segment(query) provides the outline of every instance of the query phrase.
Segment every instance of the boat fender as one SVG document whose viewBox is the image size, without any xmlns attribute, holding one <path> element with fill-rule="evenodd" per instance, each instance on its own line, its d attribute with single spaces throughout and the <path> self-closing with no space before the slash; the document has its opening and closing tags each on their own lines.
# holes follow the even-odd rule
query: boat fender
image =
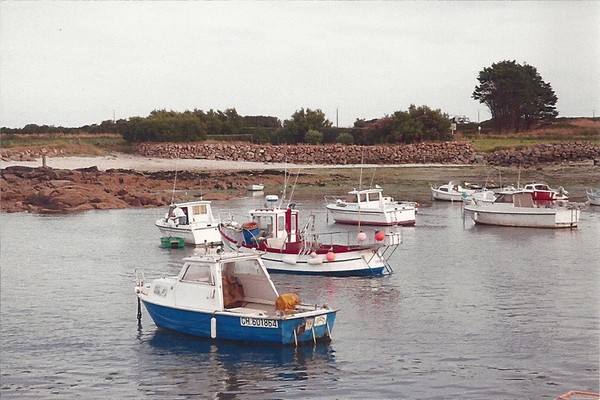
<svg viewBox="0 0 600 400">
<path fill-rule="evenodd" d="M 211 333 L 211 338 L 215 339 L 217 336 L 217 322 L 215 317 L 213 316 L 211 319 L 210 323 Z"/>
<path fill-rule="evenodd" d="M 315 265 L 322 264 L 323 260 L 322 257 L 317 257 L 319 256 L 312 257 L 312 254 L 310 259 L 309 257 L 308 264 Z"/>
<path fill-rule="evenodd" d="M 283 262 L 290 265 L 294 265 L 297 263 L 297 259 L 295 256 L 289 255 L 283 257 Z"/>
</svg>

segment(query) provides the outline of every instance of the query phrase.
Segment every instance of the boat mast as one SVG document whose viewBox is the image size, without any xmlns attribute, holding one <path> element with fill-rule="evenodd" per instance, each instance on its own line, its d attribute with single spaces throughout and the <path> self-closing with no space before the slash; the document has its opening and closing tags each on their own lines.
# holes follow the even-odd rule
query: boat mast
<svg viewBox="0 0 600 400">
<path fill-rule="evenodd" d="M 177 180 L 178 164 L 177 166 L 178 160 L 176 160 L 174 183 L 173 185 L 172 194 L 171 204 L 175 203 L 174 202 L 175 190 Z"/>
</svg>

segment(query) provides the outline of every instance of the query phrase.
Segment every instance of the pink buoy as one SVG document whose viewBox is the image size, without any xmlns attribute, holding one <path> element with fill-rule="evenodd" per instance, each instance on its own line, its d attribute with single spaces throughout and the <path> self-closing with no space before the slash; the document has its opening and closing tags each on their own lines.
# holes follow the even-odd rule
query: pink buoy
<svg viewBox="0 0 600 400">
<path fill-rule="evenodd" d="M 385 233 L 382 231 L 376 231 L 375 235 L 375 239 L 378 241 L 383 241 L 385 238 Z"/>
<path fill-rule="evenodd" d="M 357 236 L 357 240 L 360 242 L 365 241 L 367 237 L 366 233 L 365 233 L 361 231 L 362 232 L 359 232 Z"/>
<path fill-rule="evenodd" d="M 328 262 L 333 262 L 335 259 L 335 253 L 333 251 L 329 251 L 326 255 L 326 258 Z"/>
</svg>

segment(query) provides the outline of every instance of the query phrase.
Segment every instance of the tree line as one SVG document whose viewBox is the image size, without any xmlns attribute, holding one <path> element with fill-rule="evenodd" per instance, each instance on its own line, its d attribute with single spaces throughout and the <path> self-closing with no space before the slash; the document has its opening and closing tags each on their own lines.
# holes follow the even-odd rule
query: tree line
<svg viewBox="0 0 600 400">
<path fill-rule="evenodd" d="M 95 133 L 119 133 L 128 142 L 162 141 L 177 142 L 202 141 L 209 139 L 251 141 L 255 143 L 287 144 L 304 143 L 316 144 L 327 143 L 357 144 L 408 143 L 451 140 L 452 136 L 450 116 L 438 109 L 432 109 L 426 105 L 418 106 L 412 105 L 405 111 L 396 111 L 389 115 L 368 121 L 357 118 L 352 128 L 336 128 L 320 109 L 302 108 L 294 112 L 289 119 L 283 121 L 271 116 L 240 116 L 234 107 L 224 110 L 196 110 L 180 112 L 154 109 L 147 117 L 134 117 L 74 128 L 69 128 L 30 124 L 20 129 L 0 128 L 0 133 L 74 133 L 78 132 Z M 555 108 L 558 98 L 548 83 L 544 82 L 535 67 L 526 64 L 521 65 L 513 61 L 501 61 L 479 71 L 478 83 L 471 97 L 486 105 L 491 111 L 493 128 L 496 132 L 517 132 L 531 129 L 536 122 L 553 120 L 558 114 Z"/>
</svg>

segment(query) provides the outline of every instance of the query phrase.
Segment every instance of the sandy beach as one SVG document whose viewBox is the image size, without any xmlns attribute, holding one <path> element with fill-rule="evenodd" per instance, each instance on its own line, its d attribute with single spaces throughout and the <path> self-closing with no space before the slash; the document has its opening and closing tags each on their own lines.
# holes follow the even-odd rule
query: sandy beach
<svg viewBox="0 0 600 400">
<path fill-rule="evenodd" d="M 112 169 L 129 169 L 137 171 L 146 171 L 151 172 L 181 170 L 191 171 L 244 170 L 271 170 L 312 169 L 361 168 L 361 164 L 334 165 L 306 164 L 301 165 L 286 163 L 266 163 L 242 161 L 211 160 L 205 159 L 173 159 L 151 158 L 120 153 L 108 156 L 94 157 L 68 156 L 47 158 L 45 166 L 57 169 L 72 169 L 86 168 L 95 166 L 101 171 Z M 0 169 L 13 166 L 41 167 L 43 159 L 39 158 L 34 161 L 8 161 L 0 160 Z M 400 168 L 445 166 L 436 164 L 369 165 L 365 164 L 362 168 L 381 167 L 396 167 Z"/>
</svg>

